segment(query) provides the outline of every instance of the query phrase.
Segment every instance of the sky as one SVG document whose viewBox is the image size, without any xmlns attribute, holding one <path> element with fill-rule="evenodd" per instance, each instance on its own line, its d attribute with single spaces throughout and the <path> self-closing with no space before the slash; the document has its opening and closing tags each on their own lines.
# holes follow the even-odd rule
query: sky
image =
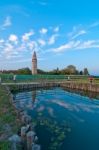
<svg viewBox="0 0 99 150">
<path fill-rule="evenodd" d="M 54 69 L 58 67 L 60 69 L 65 68 L 69 65 L 75 65 L 78 70 L 83 70 L 86 66 L 91 74 L 99 75 L 99 1 L 97 0 L 55 0 L 1 0 L 0 3 L 0 70 L 8 69 L 15 69 L 27 67 L 31 68 L 31 62 L 32 56 L 34 51 L 36 51 L 38 60 L 38 69 L 49 70 Z"/>
</svg>

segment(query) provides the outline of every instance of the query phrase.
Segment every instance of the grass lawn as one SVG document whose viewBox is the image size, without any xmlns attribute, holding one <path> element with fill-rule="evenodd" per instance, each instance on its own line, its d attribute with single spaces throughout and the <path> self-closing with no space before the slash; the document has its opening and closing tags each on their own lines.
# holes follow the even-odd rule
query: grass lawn
<svg viewBox="0 0 99 150">
<path fill-rule="evenodd" d="M 8 95 L 5 87 L 0 85 L 0 150 L 10 150 L 10 144 L 11 143 L 7 142 L 8 137 L 12 135 L 12 134 L 17 132 L 20 124 L 18 120 L 14 109 L 9 100 L 10 98 L 10 96 Z"/>
</svg>

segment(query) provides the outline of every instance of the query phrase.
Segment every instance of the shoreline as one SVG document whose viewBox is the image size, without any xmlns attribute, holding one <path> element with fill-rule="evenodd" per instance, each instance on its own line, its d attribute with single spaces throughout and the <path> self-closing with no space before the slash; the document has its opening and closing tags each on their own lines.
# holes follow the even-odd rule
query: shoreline
<svg viewBox="0 0 99 150">
<path fill-rule="evenodd" d="M 70 89 L 75 91 L 76 90 L 81 90 L 87 92 L 99 92 L 99 84 L 89 83 L 79 83 L 73 82 L 67 81 L 69 82 L 59 83 L 49 83 L 31 84 L 28 83 L 24 84 L 20 83 L 22 84 L 15 83 L 8 85 L 0 85 L 0 113 L 1 111 L 0 118 L 0 126 L 3 128 L 0 128 L 0 135 L 1 133 L 0 140 L 0 149 L 4 150 L 3 149 L 3 147 L 8 147 L 10 146 L 10 142 L 8 142 L 8 138 L 15 134 L 18 134 L 19 129 L 21 129 L 22 125 L 22 111 L 24 110 L 18 110 L 15 106 L 13 99 L 13 94 L 11 92 L 12 88 L 14 91 L 19 90 L 25 90 L 32 89 L 37 88 L 35 89 L 42 88 L 58 87 L 65 88 L 69 90 L 71 90 Z M 10 131 L 8 132 L 6 131 L 10 129 Z M 6 148 L 6 150 L 10 150 L 8 149 Z"/>
<path fill-rule="evenodd" d="M 8 107 L 8 103 L 9 103 L 9 108 L 12 108 L 15 114 L 14 113 L 15 120 L 14 120 L 15 122 L 14 123 L 12 119 L 11 126 L 12 124 L 11 128 L 12 127 L 12 133 L 10 129 L 9 133 L 10 134 L 8 134 L 2 130 L 2 134 L 3 138 L 1 139 L 0 140 L 0 150 L 2 149 L 3 150 L 12 150 L 17 149 L 15 150 L 21 149 L 19 150 L 24 149 L 26 150 L 31 149 L 33 148 L 34 150 L 37 146 L 40 150 L 40 145 L 37 144 L 38 137 L 37 136 L 35 132 L 34 125 L 33 121 L 32 120 L 31 116 L 30 116 L 23 110 L 17 109 L 15 106 L 15 104 L 13 100 L 13 94 L 11 92 L 10 88 L 6 86 L 1 86 L 0 84 L 0 90 L 3 89 L 4 89 L 5 93 L 4 91 L 5 96 L 7 93 L 8 99 L 7 97 L 6 102 L 9 102 L 7 103 L 5 103 L 5 107 Z M 0 122 L 1 126 L 5 125 L 5 122 Z M 11 113 L 9 109 L 8 112 L 9 114 L 10 112 L 10 116 L 11 118 Z M 4 116 L 7 116 L 7 114 L 4 114 Z M 16 127 L 16 130 L 13 129 L 14 128 Z M 30 140 L 33 139 L 32 141 Z M 4 135 L 5 133 L 5 137 Z M 9 125 L 10 127 L 10 124 Z"/>
<path fill-rule="evenodd" d="M 3 150 L 4 148 L 8 150 L 11 145 L 9 141 L 8 142 L 8 138 L 14 134 L 14 133 L 18 133 L 18 131 L 20 127 L 21 123 L 20 125 L 20 121 L 17 115 L 17 113 L 11 102 L 12 98 L 10 94 L 12 93 L 9 93 L 5 86 L 1 85 L 0 86 L 0 149 L 2 149 Z"/>
<path fill-rule="evenodd" d="M 63 82 L 36 82 L 24 83 L 26 82 L 20 83 L 3 83 L 2 85 L 8 86 L 10 91 L 16 91 L 23 90 L 27 90 L 42 88 L 58 87 L 66 88 L 71 89 L 76 89 L 85 91 L 94 92 L 99 92 L 99 84 L 92 82 L 94 83 L 87 83 L 72 81 L 65 81 Z"/>
</svg>

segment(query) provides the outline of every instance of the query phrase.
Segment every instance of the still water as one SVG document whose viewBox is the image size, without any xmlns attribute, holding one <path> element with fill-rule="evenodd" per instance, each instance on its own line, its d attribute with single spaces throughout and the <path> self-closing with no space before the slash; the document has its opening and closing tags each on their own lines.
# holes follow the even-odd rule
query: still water
<svg viewBox="0 0 99 150">
<path fill-rule="evenodd" d="M 14 94 L 15 96 L 16 106 L 18 109 L 20 108 L 26 111 L 32 118 L 35 125 L 35 129 L 36 133 L 39 138 L 38 142 L 41 146 L 41 150 L 99 150 L 99 101 L 98 99 L 90 98 L 86 96 L 79 95 L 79 93 L 73 93 L 69 91 L 69 92 L 60 88 L 55 88 L 53 89 L 42 89 L 30 91 L 25 91 Z"/>
</svg>

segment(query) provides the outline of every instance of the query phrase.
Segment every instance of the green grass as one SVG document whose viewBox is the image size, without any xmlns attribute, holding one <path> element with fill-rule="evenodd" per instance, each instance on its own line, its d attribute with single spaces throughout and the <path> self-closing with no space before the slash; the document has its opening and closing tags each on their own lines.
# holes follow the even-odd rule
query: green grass
<svg viewBox="0 0 99 150">
<path fill-rule="evenodd" d="M 24 83 L 33 82 L 56 82 L 54 81 L 63 82 L 68 81 L 68 76 L 70 77 L 70 81 L 74 81 L 78 83 L 89 83 L 89 76 L 81 75 L 43 75 L 37 74 L 39 75 L 16 75 L 16 81 L 17 83 L 26 82 Z M 0 76 L 2 79 L 3 84 L 4 82 L 7 83 L 14 83 L 13 78 L 13 74 L 0 74 Z M 94 81 L 93 82 L 97 84 L 99 84 L 99 77 L 94 77 Z"/>
<path fill-rule="evenodd" d="M 17 119 L 16 113 L 13 107 L 10 102 L 10 95 L 8 95 L 5 87 L 0 85 L 0 150 L 10 150 L 9 147 L 9 142 L 7 142 L 7 138 L 12 134 L 15 134 L 17 132 L 20 125 L 20 123 Z"/>
<path fill-rule="evenodd" d="M 0 150 L 11 150 L 11 144 L 7 141 L 2 141 L 4 142 L 0 142 Z"/>
</svg>

